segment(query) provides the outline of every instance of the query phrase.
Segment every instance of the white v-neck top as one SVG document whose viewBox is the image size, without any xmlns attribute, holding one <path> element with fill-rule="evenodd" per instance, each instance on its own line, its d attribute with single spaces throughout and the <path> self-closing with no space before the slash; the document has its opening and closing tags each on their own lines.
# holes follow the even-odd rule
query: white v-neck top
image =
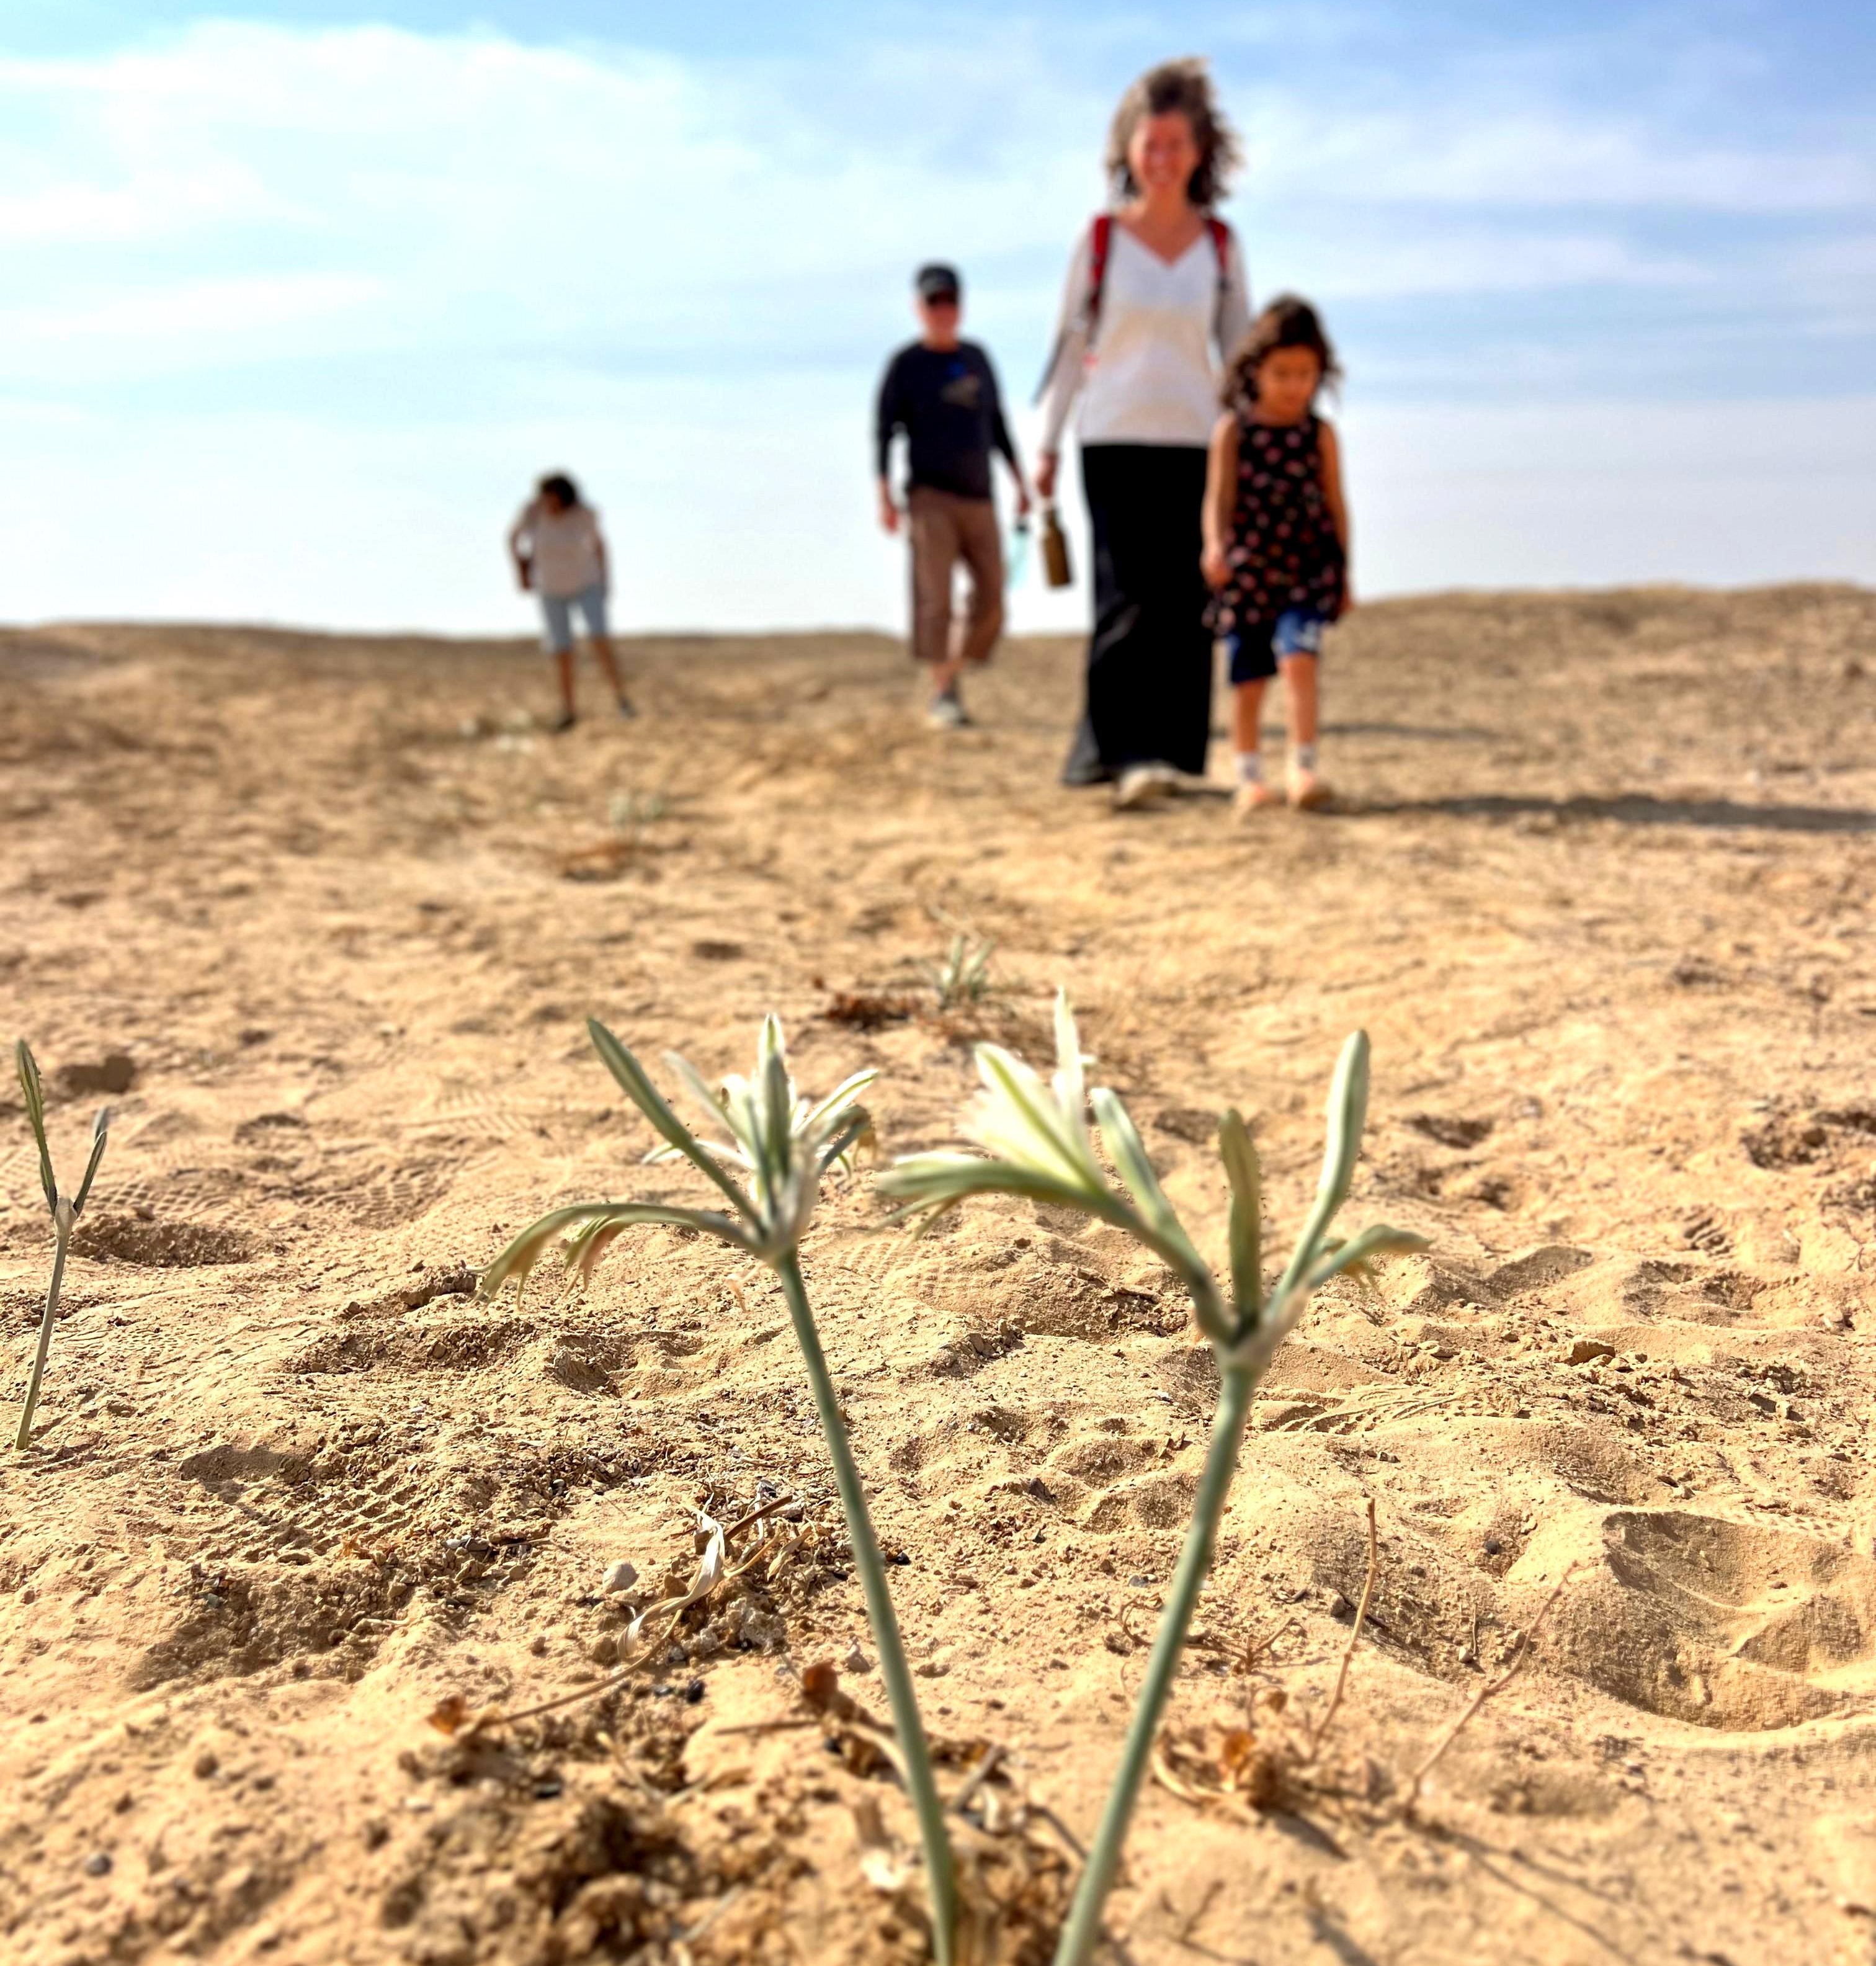
<svg viewBox="0 0 1876 1966">
<path fill-rule="evenodd" d="M 1085 445 L 1110 442 L 1204 446 L 1219 414 L 1219 363 L 1249 328 L 1250 316 L 1245 269 L 1234 234 L 1228 237 L 1223 276 L 1209 228 L 1170 264 L 1136 239 L 1117 218 L 1113 223 L 1098 316 L 1091 346 L 1087 323 L 1092 228 L 1084 233 L 1070 267 L 1060 321 L 1059 344 L 1047 386 L 1043 449 L 1056 452 L 1078 395 L 1078 435 Z"/>
</svg>

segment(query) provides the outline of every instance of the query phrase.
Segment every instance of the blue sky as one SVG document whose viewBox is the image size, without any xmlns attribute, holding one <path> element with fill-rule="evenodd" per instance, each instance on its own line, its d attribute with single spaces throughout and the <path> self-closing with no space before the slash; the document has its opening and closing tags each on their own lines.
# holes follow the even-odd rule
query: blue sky
<svg viewBox="0 0 1876 1966">
<path fill-rule="evenodd" d="M 301 4 L 213 15 L 182 4 L 0 4 L 0 619 L 112 614 L 507 630 L 529 618 L 505 583 L 499 534 L 533 473 L 566 464 L 585 479 L 612 530 L 626 622 L 693 627 L 892 620 L 903 569 L 870 526 L 864 423 L 878 363 L 907 328 L 905 277 L 917 259 L 942 253 L 965 265 L 973 331 L 1024 401 L 1046 346 L 1069 245 L 1098 199 L 1101 134 L 1127 79 L 1165 53 L 1207 52 L 1251 157 L 1230 206 L 1259 294 L 1295 288 L 1320 301 L 1349 371 L 1342 414 L 1365 588 L 1876 575 L 1876 35 L 1849 5 L 1144 7 L 636 7 Z M 1020 624 L 1068 624 L 1078 601 L 1020 592 Z"/>
</svg>

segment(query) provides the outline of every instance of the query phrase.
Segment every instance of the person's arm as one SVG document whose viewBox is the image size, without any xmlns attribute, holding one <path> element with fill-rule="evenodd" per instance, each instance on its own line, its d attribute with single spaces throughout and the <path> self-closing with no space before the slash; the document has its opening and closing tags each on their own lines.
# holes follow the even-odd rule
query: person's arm
<svg viewBox="0 0 1876 1966">
<path fill-rule="evenodd" d="M 1073 404 L 1082 383 L 1088 348 L 1087 304 L 1091 269 L 1090 237 L 1085 232 L 1072 257 L 1065 288 L 1054 355 L 1044 384 L 1045 410 L 1043 432 L 1034 473 L 1036 494 L 1046 501 L 1054 496 L 1062 440 Z"/>
<path fill-rule="evenodd" d="M 603 591 L 609 594 L 611 587 L 609 562 L 605 540 L 596 514 L 588 514 L 592 540 L 599 571 L 599 582 Z"/>
<path fill-rule="evenodd" d="M 1226 361 L 1249 329 L 1252 319 L 1246 266 L 1235 230 L 1228 233 L 1223 277 L 1218 295 L 1215 326 L 1220 358 Z"/>
<path fill-rule="evenodd" d="M 1209 446 L 1207 479 L 1202 511 L 1202 570 L 1207 582 L 1214 589 L 1222 588 L 1230 572 L 1226 557 L 1229 529 L 1236 498 L 1239 445 L 1238 418 L 1228 412 L 1216 422 Z"/>
<path fill-rule="evenodd" d="M 523 508 L 509 532 L 507 542 L 519 586 L 525 590 L 531 586 L 531 531 L 537 508 L 532 501 Z"/>
<path fill-rule="evenodd" d="M 985 374 L 989 392 L 994 449 L 1003 456 L 1014 480 L 1017 492 L 1017 510 L 1019 517 L 1026 516 L 1030 508 L 1030 496 L 1021 463 L 1006 420 L 995 371 L 987 355 L 984 358 Z"/>
<path fill-rule="evenodd" d="M 875 456 L 878 517 L 883 529 L 889 534 L 898 531 L 901 515 L 893 495 L 890 476 L 891 446 L 895 430 L 903 424 L 899 358 L 895 357 L 888 367 L 882 382 L 877 401 L 875 418 Z"/>
<path fill-rule="evenodd" d="M 1333 427 L 1324 421 L 1320 424 L 1320 447 L 1323 495 L 1344 556 L 1343 597 L 1341 611 L 1345 614 L 1355 605 L 1350 572 L 1351 528 L 1343 485 L 1339 443 Z"/>
</svg>

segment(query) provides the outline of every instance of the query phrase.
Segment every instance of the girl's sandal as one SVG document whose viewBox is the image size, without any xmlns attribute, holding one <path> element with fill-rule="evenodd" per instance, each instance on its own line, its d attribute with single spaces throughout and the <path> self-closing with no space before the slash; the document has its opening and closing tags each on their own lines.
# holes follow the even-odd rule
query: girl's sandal
<svg viewBox="0 0 1876 1966">
<path fill-rule="evenodd" d="M 1291 804 L 1298 811 L 1319 811 L 1330 805 L 1334 796 L 1329 785 L 1313 771 L 1294 768 L 1289 772 L 1289 797 Z"/>
</svg>

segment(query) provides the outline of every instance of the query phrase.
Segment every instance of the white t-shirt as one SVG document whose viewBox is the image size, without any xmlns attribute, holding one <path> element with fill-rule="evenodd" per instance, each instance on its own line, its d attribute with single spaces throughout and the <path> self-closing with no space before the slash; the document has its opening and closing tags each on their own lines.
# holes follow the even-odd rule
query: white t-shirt
<svg viewBox="0 0 1876 1966">
<path fill-rule="evenodd" d="M 553 598 L 568 598 L 580 595 L 604 578 L 597 512 L 583 504 L 553 512 L 538 498 L 523 509 L 511 531 L 511 540 L 531 562 L 533 587 L 537 592 Z"/>
<path fill-rule="evenodd" d="M 1081 442 L 1205 446 L 1220 413 L 1218 363 L 1247 331 L 1250 319 L 1245 270 L 1234 234 L 1228 239 L 1222 282 L 1218 254 L 1207 228 L 1170 265 L 1134 237 L 1117 218 L 1112 223 L 1101 298 L 1091 348 L 1086 320 L 1091 260 L 1091 232 L 1085 232 L 1070 267 L 1060 324 L 1060 340 L 1048 386 L 1043 448 L 1057 452 L 1078 395 L 1081 398 L 1078 431 Z"/>
</svg>

